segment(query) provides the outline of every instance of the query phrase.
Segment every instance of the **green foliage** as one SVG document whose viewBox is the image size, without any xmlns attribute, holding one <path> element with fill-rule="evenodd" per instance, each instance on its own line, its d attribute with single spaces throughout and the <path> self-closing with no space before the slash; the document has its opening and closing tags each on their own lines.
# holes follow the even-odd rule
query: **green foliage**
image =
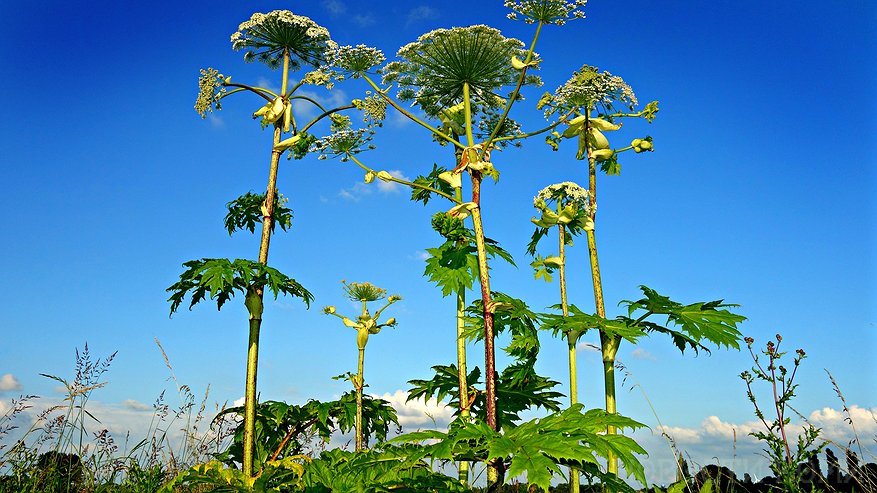
<svg viewBox="0 0 877 493">
<path fill-rule="evenodd" d="M 183 264 L 186 269 L 181 275 L 179 281 L 166 290 L 172 293 L 168 300 L 171 304 L 171 315 L 176 311 L 187 294 L 191 294 L 190 309 L 207 296 L 216 301 L 218 310 L 235 294 L 235 291 L 246 294 L 251 289 L 268 289 L 276 298 L 281 294 L 299 297 L 309 306 L 314 296 L 296 281 L 276 269 L 258 262 L 242 259 L 229 260 L 224 258 L 203 258 L 199 260 L 191 260 Z"/>
<path fill-rule="evenodd" d="M 621 460 L 630 475 L 645 484 L 644 469 L 636 456 L 646 452 L 629 437 L 604 434 L 607 425 L 628 430 L 645 426 L 628 418 L 596 409 L 583 412 L 582 404 L 575 404 L 568 409 L 522 423 L 515 427 L 495 431 L 479 419 L 469 421 L 455 420 L 447 432 L 428 430 L 406 434 L 390 440 L 389 444 L 406 444 L 430 442 L 411 452 L 413 460 L 419 456 L 447 460 L 478 460 L 485 462 L 500 458 L 507 468 L 507 477 L 526 476 L 528 484 L 548 490 L 552 476 L 562 476 L 561 465 L 580 469 L 585 476 L 595 479 L 620 492 L 634 492 L 632 488 L 615 476 L 601 471 L 599 461 L 613 454 Z"/>
<path fill-rule="evenodd" d="M 624 319 L 628 322 L 632 322 L 647 331 L 654 331 L 670 335 L 674 343 L 682 352 L 689 346 L 697 352 L 700 348 L 710 352 L 700 341 L 706 340 L 717 346 L 739 349 L 739 343 L 742 337 L 736 326 L 747 318 L 725 309 L 739 306 L 732 304 L 726 304 L 721 300 L 694 303 L 686 305 L 673 301 L 646 286 L 640 286 L 646 298 L 635 301 L 623 300 L 620 304 L 627 307 L 628 316 L 633 317 L 636 313 L 641 321 L 652 315 L 666 315 L 668 321 L 682 330 L 674 330 L 665 326 L 650 322 L 637 322 L 630 318 Z"/>
<path fill-rule="evenodd" d="M 204 491 L 214 493 L 255 493 L 289 491 L 291 486 L 296 486 L 304 472 L 304 467 L 302 462 L 306 462 L 309 458 L 302 456 L 267 462 L 260 473 L 250 477 L 238 469 L 225 467 L 223 463 L 218 460 L 196 465 L 181 473 L 158 491 L 161 493 L 173 493 L 180 487 L 199 487 L 199 491 Z"/>
<path fill-rule="evenodd" d="M 540 328 L 544 330 L 550 330 L 555 337 L 572 333 L 580 335 L 591 329 L 596 329 L 612 337 L 619 337 L 634 343 L 646 333 L 628 318 L 606 319 L 593 314 L 585 313 L 575 305 L 569 305 L 567 317 L 560 314 L 539 314 L 542 324 Z M 553 305 L 553 309 L 560 310 L 560 305 Z"/>
<path fill-rule="evenodd" d="M 477 254 L 477 249 L 474 243 L 474 233 L 466 228 L 465 234 L 468 241 L 466 242 L 448 240 L 437 248 L 425 249 L 429 256 L 426 260 L 424 276 L 441 288 L 443 296 L 448 296 L 467 289 L 471 289 L 479 274 Z M 487 253 L 490 258 L 499 257 L 515 266 L 512 256 L 494 240 L 485 237 L 485 245 Z M 463 234 L 459 229 L 455 229 L 454 234 Z"/>
<path fill-rule="evenodd" d="M 402 446 L 353 453 L 337 449 L 325 451 L 307 467 L 301 482 L 303 487 L 301 491 L 308 493 L 348 492 L 353 493 L 382 493 L 389 492 L 412 493 L 428 492 L 439 493 L 470 492 L 458 480 L 433 471 L 428 463 L 418 456 L 413 459 L 411 451 L 416 447 Z"/>
<path fill-rule="evenodd" d="M 499 427 L 510 427 L 520 420 L 520 412 L 538 407 L 555 412 L 560 409 L 560 399 L 564 395 L 551 390 L 560 383 L 536 374 L 534 367 L 535 360 L 523 360 L 508 366 L 498 377 L 496 383 L 497 405 L 497 422 Z M 432 366 L 435 374 L 430 380 L 415 379 L 408 382 L 413 386 L 409 391 L 408 401 L 421 398 L 442 400 L 448 398 L 448 404 L 459 412 L 459 381 L 457 365 L 452 364 Z M 480 384 L 481 370 L 476 366 L 467 376 L 467 383 L 470 387 L 470 411 L 472 415 L 486 419 L 486 400 L 484 392 L 474 389 Z"/>
<path fill-rule="evenodd" d="M 225 217 L 224 224 L 230 236 L 236 231 L 245 229 L 253 233 L 257 224 L 261 224 L 264 214 L 263 207 L 265 203 L 265 194 L 259 194 L 248 192 L 227 204 L 228 213 Z M 286 206 L 287 198 L 278 193 L 275 197 L 274 206 L 272 214 L 271 230 L 272 234 L 278 223 L 285 232 L 291 227 L 292 219 L 292 211 Z"/>
<path fill-rule="evenodd" d="M 540 346 L 538 338 L 538 330 L 539 314 L 534 312 L 521 300 L 500 292 L 494 291 L 491 295 L 493 305 L 490 310 L 494 313 L 494 329 L 496 334 L 508 333 L 511 337 L 511 343 L 504 350 L 512 357 L 518 359 L 528 359 L 535 358 L 538 354 Z M 483 304 L 481 300 L 475 300 L 466 310 L 466 328 L 463 336 L 471 340 L 482 340 L 484 332 L 483 323 Z"/>
<path fill-rule="evenodd" d="M 354 429 L 356 409 L 356 396 L 354 391 L 343 394 L 339 400 L 324 402 L 312 400 L 303 405 L 295 405 L 277 401 L 268 401 L 258 404 L 256 412 L 255 433 L 254 462 L 257 468 L 266 463 L 276 452 L 278 459 L 303 454 L 310 438 L 315 435 L 325 442 L 329 441 L 331 434 L 337 431 L 345 433 Z M 394 408 L 385 400 L 363 395 L 363 430 L 366 440 L 373 436 L 379 441 L 385 440 L 392 426 L 399 430 L 398 418 Z M 243 460 L 243 425 L 241 421 L 234 432 L 234 438 L 230 447 L 216 458 L 231 466 Z M 216 419 L 229 414 L 244 415 L 244 406 L 226 409 Z"/>
<path fill-rule="evenodd" d="M 438 190 L 449 195 L 453 196 L 454 190 L 452 186 L 439 178 L 440 174 L 448 170 L 435 164 L 433 164 L 433 169 L 426 175 L 421 175 L 416 177 L 412 183 L 419 186 L 412 187 L 411 194 L 411 200 L 415 202 L 422 202 L 425 206 L 432 196 L 432 191 L 419 187 L 426 187 Z"/>
<path fill-rule="evenodd" d="M 820 436 L 821 430 L 808 423 L 803 429 L 803 433 L 799 434 L 793 452 L 786 434 L 786 426 L 790 424 L 790 419 L 786 415 L 786 410 L 791 408 L 790 402 L 795 395 L 798 385 L 794 382 L 798 367 L 806 355 L 803 349 L 796 350 L 791 371 L 779 362 L 787 354 L 779 350 L 783 339 L 778 333 L 775 337 L 777 342 L 769 341 L 760 353 L 768 358 L 767 365 L 762 364 L 759 357 L 753 350 L 754 339 L 748 336 L 745 340 L 754 364 L 750 371 L 745 371 L 740 374 L 741 379 L 746 383 L 748 400 L 752 403 L 757 417 L 767 430 L 748 433 L 765 444 L 767 457 L 771 461 L 770 468 L 783 487 L 783 491 L 794 493 L 804 491 L 800 485 L 805 472 L 799 468 L 799 464 L 806 463 L 816 456 L 827 446 L 828 442 L 816 443 Z M 755 378 L 764 382 L 772 389 L 773 401 L 772 406 L 777 417 L 769 422 L 759 405 L 752 388 Z"/>
</svg>

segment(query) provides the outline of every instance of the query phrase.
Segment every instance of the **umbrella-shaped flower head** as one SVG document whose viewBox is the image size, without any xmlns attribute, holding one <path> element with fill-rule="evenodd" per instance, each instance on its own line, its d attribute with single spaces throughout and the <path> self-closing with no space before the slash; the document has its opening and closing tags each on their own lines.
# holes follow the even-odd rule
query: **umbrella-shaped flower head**
<svg viewBox="0 0 877 493">
<path fill-rule="evenodd" d="M 549 97 L 550 105 L 556 108 L 568 109 L 577 108 L 593 108 L 600 105 L 610 110 L 614 103 L 622 104 L 632 109 L 637 105 L 637 99 L 632 89 L 621 77 L 613 75 L 607 71 L 600 72 L 597 67 L 584 65 L 580 70 L 576 71 L 568 81 L 558 88 L 554 95 Z"/>
<path fill-rule="evenodd" d="M 484 109 L 502 107 L 506 101 L 497 93 L 502 87 L 516 84 L 521 71 L 511 65 L 511 57 L 527 58 L 521 40 L 503 37 L 499 30 L 483 25 L 434 30 L 419 37 L 417 41 L 402 47 L 396 55 L 402 60 L 389 63 L 384 70 L 384 84 L 395 83 L 399 86 L 399 99 L 413 101 L 430 116 L 438 116 L 442 110 L 453 107 L 463 101 L 464 85 L 468 84 L 473 105 Z M 538 85 L 542 82 L 538 77 L 529 75 L 524 83 Z"/>
<path fill-rule="evenodd" d="M 380 300 L 386 298 L 386 289 L 378 287 L 371 283 L 367 282 L 359 283 L 355 282 L 344 283 L 344 290 L 348 297 L 351 301 L 367 302 Z"/>
<path fill-rule="evenodd" d="M 236 50 L 245 50 L 244 57 L 246 61 L 258 60 L 273 68 L 281 66 L 284 52 L 288 52 L 290 56 L 290 69 L 295 70 L 303 64 L 317 67 L 324 63 L 326 51 L 337 46 L 330 38 L 328 30 L 316 23 L 308 17 L 296 15 L 287 10 L 276 10 L 266 14 L 256 13 L 247 21 L 240 24 L 238 30 L 231 35 L 232 48 Z"/>
<path fill-rule="evenodd" d="M 519 14 L 526 23 L 530 23 L 541 22 L 547 24 L 553 24 L 562 25 L 569 19 L 580 19 L 585 17 L 583 9 L 588 0 L 576 0 L 572 1 L 558 0 L 526 0 L 520 1 L 506 0 L 504 4 L 506 8 L 512 9 L 513 13 L 508 14 L 508 18 L 515 20 L 519 19 Z"/>
</svg>

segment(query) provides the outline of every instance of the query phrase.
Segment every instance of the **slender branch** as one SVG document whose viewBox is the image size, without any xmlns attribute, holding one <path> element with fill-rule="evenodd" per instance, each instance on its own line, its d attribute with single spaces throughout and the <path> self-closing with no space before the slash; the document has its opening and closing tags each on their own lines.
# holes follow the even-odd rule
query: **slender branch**
<svg viewBox="0 0 877 493">
<path fill-rule="evenodd" d="M 307 131 L 311 127 L 317 123 L 322 119 L 332 114 L 349 109 L 353 109 L 356 107 L 352 105 L 341 106 L 330 110 L 326 110 L 321 114 L 316 117 L 299 130 L 299 134 Z"/>
<path fill-rule="evenodd" d="M 375 82 L 372 79 L 363 73 L 363 79 L 374 89 L 376 94 L 380 94 L 385 101 L 405 116 L 444 139 L 458 147 L 463 148 L 466 147 L 457 140 L 422 120 L 407 110 L 402 107 L 394 100 L 385 94 Z"/>
<path fill-rule="evenodd" d="M 431 187 L 412 182 L 392 176 L 390 176 L 389 181 L 401 184 L 413 188 L 422 189 L 441 196 L 457 204 L 463 203 L 463 202 L 441 191 Z M 351 153 L 347 153 L 346 156 L 364 170 L 368 172 L 376 172 L 364 164 Z"/>
<path fill-rule="evenodd" d="M 575 109 L 568 112 L 557 121 L 548 126 L 538 130 L 531 132 L 499 137 L 493 139 L 493 142 L 517 140 L 524 139 L 547 132 L 554 129 L 559 125 L 566 122 L 566 119 L 574 113 Z"/>
<path fill-rule="evenodd" d="M 313 104 L 318 107 L 321 111 L 326 111 L 325 108 L 319 102 L 312 98 L 307 96 L 297 95 L 295 96 L 290 96 L 289 98 L 290 100 L 295 99 L 299 99 L 307 101 Z"/>
<path fill-rule="evenodd" d="M 244 84 L 234 83 L 223 83 L 223 86 L 228 87 L 235 87 L 241 90 L 248 90 L 262 97 L 268 101 L 272 101 L 272 99 L 277 97 L 277 94 L 265 88 L 249 86 Z M 228 92 L 220 97 L 224 97 L 238 91 L 234 91 Z M 274 97 L 269 97 L 269 95 Z"/>
<path fill-rule="evenodd" d="M 521 71 L 515 88 L 508 100 L 501 116 L 487 140 L 480 151 L 480 159 L 483 159 L 484 155 L 494 141 L 506 119 L 512 107 L 518 96 L 526 78 L 526 74 L 529 67 L 525 66 Z M 533 53 L 543 25 L 541 20 L 537 25 L 535 33 L 524 61 L 527 65 L 532 59 Z"/>
<path fill-rule="evenodd" d="M 268 461 L 273 461 L 277 459 L 280 454 L 286 446 L 289 440 L 294 436 L 306 430 L 315 424 L 318 420 L 318 418 L 312 418 L 312 419 L 304 423 L 290 429 L 290 431 L 286 434 L 277 448 Z"/>
</svg>

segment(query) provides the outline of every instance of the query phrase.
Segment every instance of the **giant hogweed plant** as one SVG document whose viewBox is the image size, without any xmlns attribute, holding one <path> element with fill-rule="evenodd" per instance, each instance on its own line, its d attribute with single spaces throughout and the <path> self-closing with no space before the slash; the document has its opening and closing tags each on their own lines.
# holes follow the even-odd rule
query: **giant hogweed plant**
<svg viewBox="0 0 877 493">
<path fill-rule="evenodd" d="M 599 333 L 603 365 L 605 408 L 608 413 L 616 413 L 615 360 L 621 341 L 625 339 L 635 343 L 642 336 L 655 332 L 668 334 L 681 352 L 688 348 L 710 352 L 704 343 L 738 349 L 741 335 L 736 326 L 746 318 L 727 310 L 737 305 L 725 304 L 722 300 L 681 304 L 670 299 L 645 286 L 640 286 L 645 298 L 635 301 L 623 301 L 619 303 L 628 313 L 612 319 L 606 318 L 602 279 L 598 259 L 595 228 L 597 207 L 597 168 L 609 175 L 620 175 L 619 154 L 630 151 L 637 153 L 654 151 L 652 137 L 635 138 L 626 146 L 614 149 L 604 132 L 620 131 L 624 119 L 641 118 L 651 123 L 658 110 L 658 101 L 649 102 L 641 111 L 634 111 L 638 103 L 632 88 L 619 77 L 586 64 L 553 94 L 547 92 L 540 100 L 537 107 L 544 110 L 546 117 L 558 114 L 571 115 L 563 132 L 555 131 L 546 137 L 546 142 L 556 151 L 563 140 L 575 139 L 577 145 L 576 160 L 587 160 L 589 215 L 587 228 L 583 228 L 586 233 L 596 314 L 589 314 L 571 305 L 569 313 L 545 316 L 545 327 L 564 334 L 579 334 L 594 328 Z M 535 221 L 537 227 L 530 249 L 532 254 L 539 238 L 547 233 L 546 221 L 556 215 L 544 209 L 542 218 Z M 609 472 L 617 472 L 618 463 L 614 458 L 607 463 Z M 653 317 L 666 317 L 666 323 L 657 323 Z M 617 430 L 610 426 L 607 431 L 613 435 Z"/>
<path fill-rule="evenodd" d="M 458 347 L 464 349 L 462 321 L 465 289 L 473 284 L 466 274 L 477 273 L 482 297 L 476 303 L 478 325 L 485 348 L 485 390 L 480 397 L 471 384 L 480 372 L 466 373 L 464 351 L 458 348 L 458 366 L 437 367 L 438 374 L 431 384 L 436 388 L 447 389 L 456 385 L 456 401 L 462 417 L 481 400 L 485 426 L 496 433 L 514 424 L 500 425 L 498 379 L 495 363 L 495 318 L 512 303 L 497 300 L 491 290 L 489 274 L 490 243 L 484 233 L 481 198 L 482 182 L 485 177 L 499 178 L 499 172 L 491 159 L 491 153 L 508 143 L 552 130 L 572 114 L 572 109 L 546 128 L 529 133 L 521 131 L 508 116 L 513 104 L 520 99 L 522 86 L 540 84 L 539 79 L 527 72 L 541 62 L 534 48 L 542 28 L 549 24 L 563 24 L 567 18 L 584 16 L 579 9 L 586 2 L 531 1 L 527 2 L 506 2 L 516 15 L 536 25 L 533 40 L 526 50 L 522 42 L 504 37 L 496 30 L 486 26 L 435 30 L 398 50 L 399 59 L 378 70 L 373 70 L 384 58 L 377 50 L 364 47 L 339 47 L 334 68 L 365 80 L 376 96 L 427 130 L 439 144 L 454 146 L 455 163 L 451 169 L 434 166 L 433 171 L 410 182 L 367 166 L 357 155 L 365 148 L 370 137 L 366 132 L 347 130 L 315 143 L 314 150 L 351 161 L 363 169 L 366 183 L 379 179 L 413 187 L 413 198 L 425 202 L 433 195 L 449 199 L 454 207 L 433 217 L 433 225 L 448 241 L 432 255 L 433 264 L 427 264 L 427 275 L 441 285 L 444 295 L 455 294 L 457 298 Z M 485 461 L 488 467 L 488 488 L 495 491 L 503 482 L 506 454 L 477 456 L 468 458 Z M 523 384 L 532 380 L 524 377 L 532 367 L 531 361 L 520 362 L 509 378 Z M 527 472 L 535 484 L 543 484 L 541 464 L 533 469 L 516 469 L 521 463 L 515 462 L 514 472 Z M 640 450 L 635 443 L 622 441 L 616 445 L 632 461 Z M 463 175 L 468 175 L 472 198 L 464 202 L 462 198 Z M 422 111 L 423 118 L 406 109 L 400 102 L 410 102 Z M 565 461 L 563 454 L 540 453 L 546 460 Z M 395 98 L 389 95 L 392 83 L 399 87 Z M 463 226 L 462 220 L 472 217 L 472 229 Z M 378 71 L 384 76 L 380 83 L 374 77 Z M 464 250 L 474 245 L 474 257 Z M 612 452 L 608 449 L 601 449 L 605 458 Z M 423 395 L 430 393 L 422 387 Z"/>
<path fill-rule="evenodd" d="M 271 237 L 277 223 L 285 230 L 291 226 L 291 213 L 278 193 L 277 182 L 280 157 L 285 153 L 290 157 L 300 158 L 307 154 L 309 146 L 316 138 L 308 132 L 319 121 L 329 117 L 334 122 L 342 118 L 337 112 L 356 107 L 351 105 L 328 109 L 299 90 L 306 85 L 332 87 L 332 76 L 318 69 L 326 63 L 326 51 L 337 46 L 330 38 L 329 32 L 310 19 L 284 10 L 277 10 L 265 14 L 257 13 L 241 24 L 231 38 L 233 50 L 243 50 L 245 61 L 259 61 L 274 69 L 281 69 L 280 91 L 276 92 L 267 87 L 237 82 L 213 68 L 202 69 L 199 81 L 199 93 L 194 108 L 204 118 L 207 112 L 221 109 L 226 98 L 234 94 L 248 94 L 262 100 L 262 105 L 253 112 L 253 119 L 259 119 L 262 127 L 273 129 L 266 193 L 260 194 L 248 193 L 230 202 L 225 224 L 230 234 L 243 228 L 255 233 L 256 224 L 261 223 L 261 235 L 257 260 L 213 258 L 204 258 L 187 262 L 178 282 L 169 287 L 172 314 L 178 309 L 186 295 L 191 295 L 190 308 L 207 297 L 215 300 L 219 309 L 237 292 L 242 294 L 249 314 L 249 331 L 245 393 L 242 470 L 246 477 L 253 477 L 254 428 L 256 419 L 256 393 L 259 341 L 263 311 L 263 299 L 266 289 L 276 297 L 281 294 L 299 297 L 309 305 L 313 297 L 304 287 L 293 279 L 267 265 Z M 316 105 L 321 114 L 304 124 L 297 123 L 294 105 L 295 101 Z M 305 66 L 315 68 L 295 83 L 290 82 L 290 73 Z"/>
<path fill-rule="evenodd" d="M 356 398 L 355 433 L 355 449 L 358 453 L 367 447 L 366 437 L 363 427 L 363 393 L 365 385 L 364 374 L 364 362 L 365 350 L 370 336 L 379 333 L 384 327 L 395 327 L 396 323 L 395 318 L 389 318 L 385 323 L 379 323 L 380 316 L 390 305 L 402 299 L 399 295 L 386 296 L 386 290 L 367 282 L 359 283 L 344 283 L 344 290 L 348 298 L 352 301 L 361 303 L 361 312 L 354 320 L 338 313 L 335 306 L 327 306 L 323 309 L 325 314 L 339 317 L 345 326 L 356 331 L 356 340 L 358 351 L 357 372 L 346 376 L 354 386 Z M 373 316 L 368 309 L 368 303 L 382 300 L 386 299 L 385 305 L 377 310 Z"/>
</svg>

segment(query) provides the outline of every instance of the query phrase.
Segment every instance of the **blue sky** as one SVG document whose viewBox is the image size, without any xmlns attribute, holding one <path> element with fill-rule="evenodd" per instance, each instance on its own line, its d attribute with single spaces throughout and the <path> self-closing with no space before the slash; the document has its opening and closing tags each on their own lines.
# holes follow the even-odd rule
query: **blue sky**
<svg viewBox="0 0 877 493">
<path fill-rule="evenodd" d="M 111 408 L 129 400 L 149 404 L 167 384 L 168 371 L 152 339 L 160 339 L 180 380 L 200 392 L 211 384 L 211 401 L 232 401 L 242 396 L 246 338 L 243 304 L 232 303 L 220 313 L 206 303 L 169 319 L 165 288 L 175 281 L 185 260 L 202 257 L 256 257 L 258 240 L 245 233 L 229 238 L 222 225 L 226 202 L 247 191 L 264 191 L 271 137 L 248 117 L 261 103 L 243 96 L 227 99 L 222 111 L 202 121 L 193 110 L 199 68 L 212 66 L 240 81 L 280 83 L 278 73 L 242 60 L 227 38 L 253 12 L 287 8 L 318 21 L 341 44 L 367 44 L 382 49 L 391 59 L 397 48 L 434 28 L 484 23 L 529 42 L 532 26 L 507 20 L 501 2 L 357 2 L 336 0 L 305 2 L 248 2 L 220 8 L 213 2 L 3 4 L 0 8 L 0 27 L 9 41 L 1 46 L 0 109 L 0 208 L 5 211 L 0 247 L 5 264 L 0 291 L 0 375 L 11 375 L 0 387 L 3 401 L 24 392 L 56 398 L 55 383 L 37 374 L 72 375 L 73 350 L 87 342 L 97 355 L 119 351 L 105 387 L 93 398 Z M 865 410 L 877 408 L 877 315 L 874 280 L 875 182 L 875 9 L 866 2 L 664 2 L 591 0 L 585 20 L 546 29 L 538 45 L 545 87 L 530 91 L 512 115 L 530 130 L 544 123 L 533 105 L 544 90 L 552 91 L 585 62 L 624 77 L 643 103 L 657 98 L 662 107 L 654 124 L 630 124 L 619 138 L 653 135 L 657 152 L 624 157 L 621 177 L 600 176 L 599 248 L 608 304 L 637 297 L 642 283 L 683 302 L 718 299 L 742 305 L 743 332 L 762 343 L 779 331 L 790 348 L 806 348 L 797 407 L 803 414 L 840 406 L 823 368 L 833 372 L 849 403 Z M 279 185 L 295 214 L 292 231 L 275 236 L 269 263 L 303 283 L 317 298 L 309 311 L 298 300 L 283 299 L 267 304 L 259 376 L 261 398 L 300 402 L 310 398 L 329 399 L 347 390 L 347 384 L 329 378 L 355 368 L 354 336 L 318 309 L 327 304 L 343 306 L 340 280 L 373 282 L 406 298 L 392 309 L 400 325 L 371 339 L 365 373 L 373 394 L 395 394 L 409 379 L 429 376 L 429 366 L 453 361 L 453 304 L 423 278 L 423 251 L 441 243 L 428 224 L 437 207 L 412 204 L 403 189 L 360 186 L 361 174 L 351 164 L 309 159 L 281 162 Z M 711 416 L 742 429 L 753 417 L 738 374 L 751 364 L 745 352 L 714 351 L 712 355 L 680 355 L 668 340 L 656 338 L 622 348 L 618 356 L 647 394 L 664 424 L 698 436 L 689 447 L 710 456 L 731 457 L 731 445 L 705 425 Z M 536 310 L 557 302 L 557 285 L 533 280 L 524 249 L 532 229 L 532 196 L 545 185 L 567 180 L 585 182 L 584 169 L 568 146 L 555 154 L 538 140 L 494 157 L 503 177 L 484 191 L 485 230 L 516 256 L 519 269 L 496 266 L 492 287 L 524 299 Z M 411 178 L 448 159 L 448 150 L 431 144 L 429 136 L 391 112 L 365 162 Z M 571 300 L 585 309 L 592 307 L 584 242 L 570 251 Z M 582 350 L 580 398 L 593 407 L 600 405 L 600 367 L 596 354 Z M 565 345 L 546 336 L 539 370 L 565 383 Z M 657 424 L 639 390 L 620 392 L 619 410 L 651 425 Z M 365 88 L 356 81 L 316 95 L 332 103 L 360 97 Z M 482 349 L 471 347 L 475 364 Z"/>
</svg>

